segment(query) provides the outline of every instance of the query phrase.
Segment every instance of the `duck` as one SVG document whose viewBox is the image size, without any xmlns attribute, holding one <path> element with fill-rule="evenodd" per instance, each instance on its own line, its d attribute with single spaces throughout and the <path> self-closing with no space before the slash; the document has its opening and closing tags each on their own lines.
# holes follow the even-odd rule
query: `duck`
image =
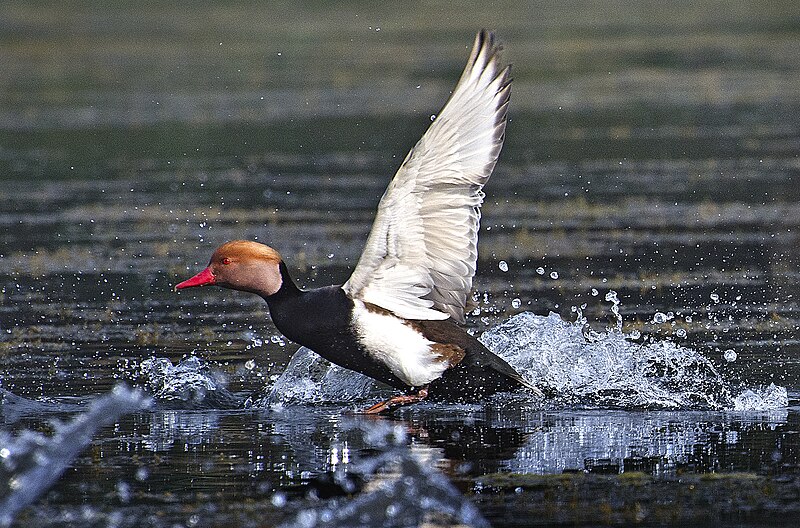
<svg viewBox="0 0 800 528">
<path fill-rule="evenodd" d="M 526 390 L 542 398 L 543 392 L 463 328 L 472 299 L 472 285 L 477 263 L 477 247 L 483 189 L 495 167 L 504 141 L 511 88 L 510 67 L 500 60 L 501 47 L 492 32 L 482 29 L 476 36 L 467 64 L 448 100 L 399 167 L 380 200 L 375 218 L 363 251 L 349 279 L 343 284 L 301 290 L 290 277 L 287 265 L 278 250 L 256 241 L 234 240 L 217 247 L 204 270 L 175 286 L 176 291 L 194 287 L 215 286 L 256 294 L 266 301 L 274 325 L 286 338 L 313 351 L 336 365 L 361 373 L 398 391 L 395 395 L 362 411 L 368 414 L 377 414 L 422 401 L 475 402 L 502 391 Z"/>
</svg>

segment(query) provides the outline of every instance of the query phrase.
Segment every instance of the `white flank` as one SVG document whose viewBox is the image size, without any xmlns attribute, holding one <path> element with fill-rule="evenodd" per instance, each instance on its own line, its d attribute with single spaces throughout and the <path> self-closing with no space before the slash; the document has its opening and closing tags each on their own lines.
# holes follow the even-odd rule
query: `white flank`
<svg viewBox="0 0 800 528">
<path fill-rule="evenodd" d="M 449 365 L 445 362 L 437 360 L 430 347 L 434 344 L 397 317 L 388 314 L 376 313 L 368 310 L 362 301 L 355 299 L 352 324 L 358 339 L 372 357 L 386 365 L 393 374 L 408 385 L 418 387 L 425 385 L 440 377 Z"/>
</svg>

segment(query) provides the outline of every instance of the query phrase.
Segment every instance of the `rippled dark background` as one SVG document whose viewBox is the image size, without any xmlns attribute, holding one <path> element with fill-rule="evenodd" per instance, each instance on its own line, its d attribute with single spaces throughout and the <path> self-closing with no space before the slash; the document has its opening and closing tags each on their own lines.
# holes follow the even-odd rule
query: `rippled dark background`
<svg viewBox="0 0 800 528">
<path fill-rule="evenodd" d="M 598 330 L 609 323 L 608 289 L 618 292 L 626 327 L 652 339 L 670 339 L 703 352 L 730 380 L 749 386 L 773 383 L 789 388 L 790 408 L 778 418 L 673 415 L 657 416 L 655 430 L 701 431 L 701 439 L 670 436 L 676 445 L 727 446 L 738 454 L 732 458 L 697 454 L 688 471 L 797 472 L 799 447 L 796 405 L 800 380 L 800 158 L 800 9 L 795 2 L 467 2 L 454 7 L 426 1 L 399 4 L 259 2 L 9 2 L 0 4 L 0 370 L 3 389 L 29 399 L 80 402 L 124 380 L 135 382 L 141 360 L 154 356 L 178 360 L 191 353 L 209 362 L 242 397 L 259 392 L 281 370 L 296 347 L 280 338 L 261 299 L 210 289 L 174 294 L 171 286 L 202 268 L 215 245 L 233 238 L 259 239 L 279 249 L 301 286 L 345 281 L 360 252 L 379 197 L 400 161 L 445 101 L 465 62 L 476 30 L 495 28 L 513 67 L 514 83 L 506 145 L 486 192 L 476 284 L 482 310 L 468 324 L 479 332 L 523 310 L 574 318 L 571 307 L 586 304 L 584 312 Z M 215 523 L 247 501 L 265 501 L 283 486 L 300 485 L 329 465 L 328 440 L 342 410 L 316 410 L 302 417 L 278 418 L 241 411 L 167 411 L 131 416 L 99 439 L 37 507 L 55 524 L 80 507 L 144 516 L 148 507 L 161 508 L 163 520 L 191 524 L 191 514 L 169 502 L 217 504 Z M 518 465 L 518 452 L 535 431 L 550 430 L 559 439 L 552 456 L 521 472 L 556 473 L 608 457 L 612 467 L 623 459 L 592 442 L 575 451 L 570 431 L 606 439 L 613 412 L 556 410 L 549 416 L 517 412 L 498 422 L 489 408 L 477 417 L 415 413 L 416 441 L 443 469 L 468 460 L 465 492 L 474 494 L 474 478 Z M 48 417 L 6 418 L 4 428 L 48 430 Z M 631 412 L 614 430 L 647 427 L 651 418 Z M 132 483 L 128 502 L 119 499 L 118 482 Z M 456 452 L 453 429 L 473 447 Z M 297 454 L 304 441 L 317 446 L 314 456 Z M 515 509 L 484 510 L 491 521 Z M 148 478 L 136 479 L 139 467 L 148 467 Z"/>
</svg>

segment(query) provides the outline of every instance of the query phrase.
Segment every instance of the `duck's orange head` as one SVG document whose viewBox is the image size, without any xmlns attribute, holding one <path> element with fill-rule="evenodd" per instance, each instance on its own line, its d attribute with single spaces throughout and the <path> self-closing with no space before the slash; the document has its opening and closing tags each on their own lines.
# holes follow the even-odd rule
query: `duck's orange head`
<svg viewBox="0 0 800 528">
<path fill-rule="evenodd" d="M 215 250 L 207 267 L 196 275 L 176 285 L 174 290 L 212 285 L 254 293 L 266 297 L 275 294 L 281 287 L 283 280 L 280 268 L 282 259 L 279 253 L 271 247 L 260 243 L 242 240 L 236 240 L 224 244 Z"/>
</svg>

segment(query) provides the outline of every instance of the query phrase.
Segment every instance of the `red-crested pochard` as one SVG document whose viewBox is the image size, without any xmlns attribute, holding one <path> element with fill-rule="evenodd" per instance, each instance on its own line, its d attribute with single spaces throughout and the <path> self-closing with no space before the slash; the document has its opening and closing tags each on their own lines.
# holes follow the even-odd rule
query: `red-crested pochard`
<svg viewBox="0 0 800 528">
<path fill-rule="evenodd" d="M 476 268 L 480 210 L 484 195 L 482 189 L 494 168 L 503 143 L 510 90 L 509 66 L 501 67 L 494 35 L 484 30 L 477 35 L 468 63 L 448 102 L 403 162 L 380 201 L 374 223 L 357 266 L 346 284 L 301 291 L 293 282 L 279 253 L 266 245 L 249 241 L 231 241 L 217 248 L 208 266 L 195 276 L 176 285 L 176 289 L 212 285 L 254 293 L 266 299 L 274 324 L 287 338 L 310 349 L 333 363 L 364 374 L 404 392 L 367 409 L 366 413 L 377 413 L 426 398 L 449 401 L 474 401 L 497 392 L 525 388 L 541 396 L 540 391 L 458 325 L 463 322 Z"/>
</svg>

